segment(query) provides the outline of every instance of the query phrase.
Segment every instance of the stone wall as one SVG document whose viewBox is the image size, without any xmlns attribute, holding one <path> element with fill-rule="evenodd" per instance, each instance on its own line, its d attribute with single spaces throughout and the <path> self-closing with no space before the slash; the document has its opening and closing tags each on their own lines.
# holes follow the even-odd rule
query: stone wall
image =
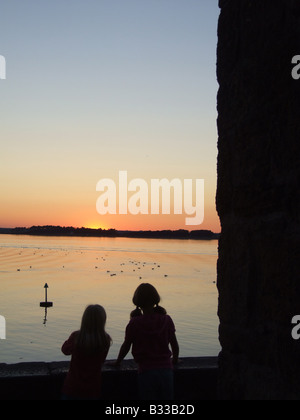
<svg viewBox="0 0 300 420">
<path fill-rule="evenodd" d="M 64 380 L 69 368 L 69 362 L 56 362 L 50 363 L 38 362 L 36 363 L 23 363 L 12 365 L 0 364 L 0 400 L 59 400 L 61 396 L 61 391 Z M 183 358 L 175 369 L 175 397 L 176 401 L 181 401 L 192 400 L 196 401 L 207 400 L 215 400 L 217 397 L 217 387 L 218 369 L 217 358 L 213 357 L 205 357 L 203 358 Z M 102 379 L 103 397 L 104 401 L 123 401 L 138 400 L 137 371 L 137 366 L 132 359 L 123 362 L 121 369 L 113 368 L 106 364 L 103 369 Z"/>
<path fill-rule="evenodd" d="M 218 95 L 218 122 L 219 140 L 217 208 L 221 220 L 222 230 L 219 249 L 218 274 L 220 333 L 222 351 L 220 357 L 220 397 L 224 399 L 281 399 L 300 398 L 300 344 L 291 337 L 292 317 L 300 313 L 300 278 L 299 273 L 300 251 L 299 202 L 300 136 L 300 82 L 292 78 L 292 57 L 300 53 L 300 0 L 219 0 L 220 9 L 217 74 L 220 87 Z"/>
</svg>

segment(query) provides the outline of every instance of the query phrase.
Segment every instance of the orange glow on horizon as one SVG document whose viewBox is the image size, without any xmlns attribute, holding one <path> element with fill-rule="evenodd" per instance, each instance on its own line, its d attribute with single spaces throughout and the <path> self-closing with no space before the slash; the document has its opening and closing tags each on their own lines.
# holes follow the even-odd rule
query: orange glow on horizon
<svg viewBox="0 0 300 420">
<path fill-rule="evenodd" d="M 210 230 L 216 233 L 220 233 L 221 229 L 218 219 L 214 218 L 198 226 L 187 226 L 183 223 L 171 219 L 168 221 L 164 219 L 158 219 L 154 220 L 150 218 L 148 220 L 142 219 L 132 220 L 132 219 L 125 221 L 124 218 L 107 221 L 107 223 L 98 222 L 84 223 L 70 219 L 60 220 L 39 219 L 38 221 L 33 219 L 25 222 L 19 222 L 0 221 L 0 228 L 7 228 L 24 227 L 29 228 L 32 226 L 44 226 L 48 225 L 57 226 L 68 227 L 93 229 L 98 230 L 98 229 L 107 230 L 112 229 L 128 231 L 142 231 L 177 230 L 182 229 L 190 231 L 195 230 Z"/>
<path fill-rule="evenodd" d="M 182 229 L 187 230 L 210 230 L 218 234 L 221 231 L 219 219 L 215 211 L 206 211 L 205 218 L 203 224 L 196 226 L 189 226 L 184 224 L 184 216 L 168 215 L 140 215 L 136 216 L 130 215 L 113 215 L 101 216 L 98 221 L 92 211 L 88 212 L 78 212 L 74 214 L 49 214 L 49 212 L 43 212 L 36 216 L 31 211 L 30 214 L 23 214 L 23 218 L 16 215 L 8 214 L 0 219 L 0 228 L 5 228 L 24 227 L 28 228 L 32 226 L 44 226 L 48 225 L 79 228 L 83 227 L 91 229 L 101 229 L 106 230 L 110 229 L 134 231 L 176 230 Z"/>
<path fill-rule="evenodd" d="M 90 203 L 82 205 L 82 203 L 74 202 L 74 204 L 65 206 L 60 203 L 54 202 L 51 207 L 37 202 L 34 208 L 29 200 L 24 202 L 20 212 L 20 205 L 14 202 L 6 203 L 2 206 L 2 212 L 0 222 L 0 227 L 6 228 L 40 226 L 45 226 L 47 225 L 79 228 L 84 227 L 92 229 L 102 229 L 106 230 L 110 229 L 136 231 L 147 230 L 177 230 L 181 229 L 190 230 L 210 230 L 216 233 L 221 231 L 219 219 L 215 207 L 210 204 L 205 206 L 204 222 L 198 226 L 189 226 L 185 225 L 185 215 L 176 215 L 172 214 L 168 215 L 111 215 L 101 216 L 97 214 L 94 202 L 90 199 Z"/>
<path fill-rule="evenodd" d="M 111 229 L 103 224 L 92 223 L 88 223 L 87 225 L 86 223 L 83 227 L 87 229 L 91 229 L 96 230 L 100 229 L 104 230 Z"/>
</svg>

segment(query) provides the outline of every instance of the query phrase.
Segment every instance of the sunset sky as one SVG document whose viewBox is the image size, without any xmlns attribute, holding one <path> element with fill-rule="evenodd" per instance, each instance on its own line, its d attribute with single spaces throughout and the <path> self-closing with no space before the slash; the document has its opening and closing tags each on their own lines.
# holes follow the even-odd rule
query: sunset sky
<svg viewBox="0 0 300 420">
<path fill-rule="evenodd" d="M 217 147 L 216 110 L 217 83 L 216 78 L 216 57 L 218 6 L 217 0 L 11 0 L 1 3 L 0 54 L 6 58 L 7 80 L 0 80 L 0 136 L 1 142 L 0 165 L 0 227 L 48 225 L 139 230 L 148 229 L 202 229 L 221 230 L 215 208 Z M 128 179 L 140 178 L 148 182 L 155 178 L 205 180 L 205 217 L 202 225 L 189 228 L 185 224 L 185 215 L 101 215 L 97 213 L 96 204 L 99 194 L 95 188 L 100 179 L 109 178 L 118 181 L 119 171 L 128 171 Z"/>
</svg>

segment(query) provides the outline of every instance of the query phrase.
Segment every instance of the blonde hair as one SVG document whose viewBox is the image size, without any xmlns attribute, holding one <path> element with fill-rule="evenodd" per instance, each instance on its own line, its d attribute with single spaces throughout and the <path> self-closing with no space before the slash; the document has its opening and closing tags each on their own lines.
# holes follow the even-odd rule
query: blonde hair
<svg viewBox="0 0 300 420">
<path fill-rule="evenodd" d="M 76 346 L 78 350 L 88 355 L 92 355 L 101 352 L 107 351 L 111 344 L 111 340 L 110 336 L 106 333 L 105 328 L 107 318 L 105 309 L 99 305 L 89 305 L 85 310 L 82 318 L 81 327 L 78 333 L 76 341 Z"/>
</svg>

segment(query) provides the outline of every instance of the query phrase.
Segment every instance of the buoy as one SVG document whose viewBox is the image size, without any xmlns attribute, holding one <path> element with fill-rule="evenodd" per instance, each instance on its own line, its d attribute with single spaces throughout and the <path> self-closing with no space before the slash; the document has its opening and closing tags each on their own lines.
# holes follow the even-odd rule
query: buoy
<svg viewBox="0 0 300 420">
<path fill-rule="evenodd" d="M 47 297 L 47 291 L 49 287 L 47 283 L 46 283 L 44 287 L 45 289 L 45 302 L 40 302 L 40 307 L 46 308 L 51 307 L 53 307 L 53 302 L 48 302 Z"/>
</svg>

